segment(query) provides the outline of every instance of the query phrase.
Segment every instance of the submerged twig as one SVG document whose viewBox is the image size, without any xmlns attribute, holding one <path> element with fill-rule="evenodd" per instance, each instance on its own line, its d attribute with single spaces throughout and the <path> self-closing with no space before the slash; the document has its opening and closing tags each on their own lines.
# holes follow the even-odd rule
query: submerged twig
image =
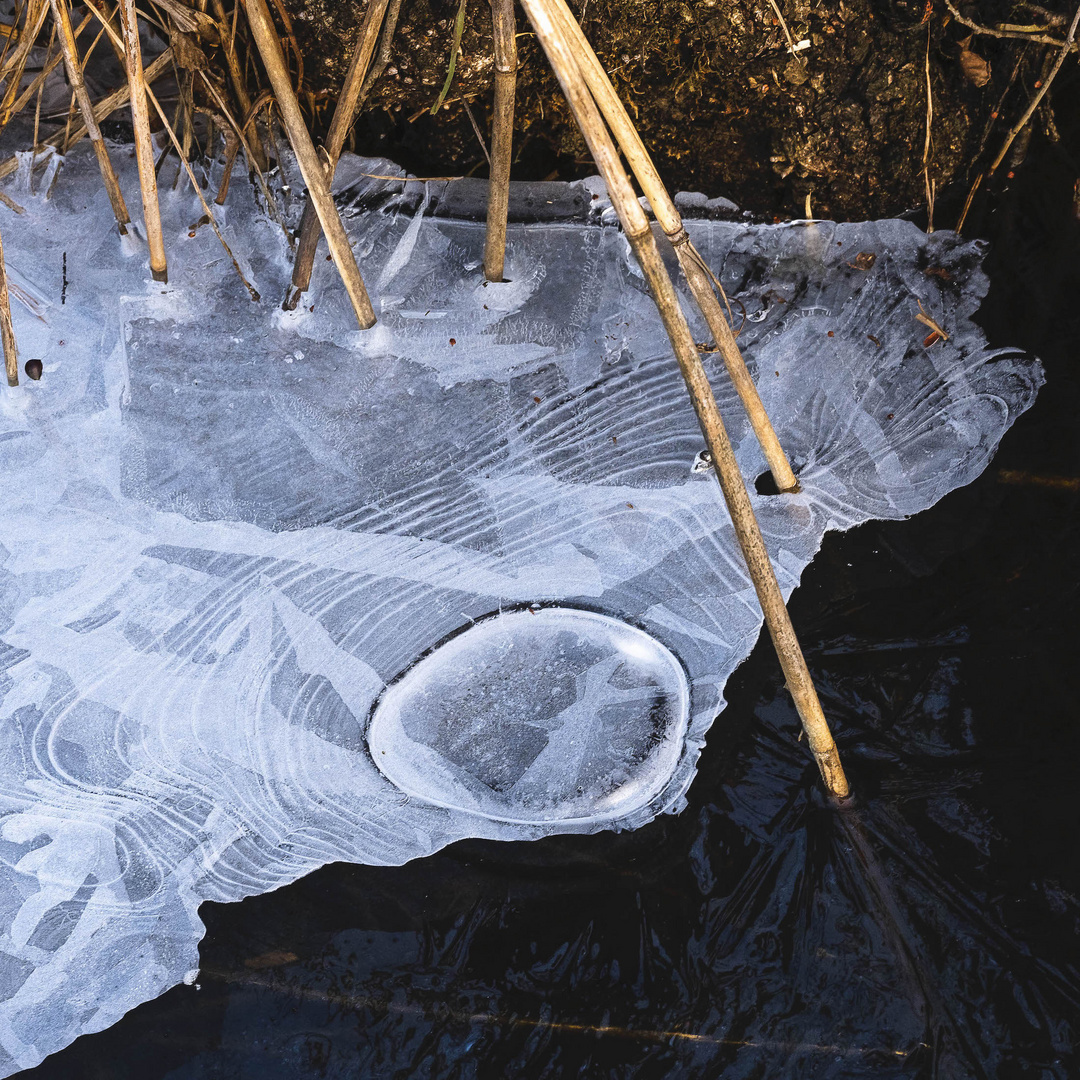
<svg viewBox="0 0 1080 1080">
<path fill-rule="evenodd" d="M 954 19 L 961 24 L 978 34 L 1001 39 L 1021 40 L 1027 42 L 1040 43 L 1060 47 L 1064 47 L 1068 50 L 1077 48 L 1077 44 L 1072 41 L 1061 39 L 1038 33 L 1020 32 L 1015 30 L 995 29 L 981 25 L 964 16 L 956 7 L 952 0 L 945 0 L 946 6 Z"/>
<path fill-rule="evenodd" d="M 1046 94 L 1057 75 L 1067 55 L 1076 45 L 1075 39 L 1080 18 L 1080 8 L 1079 6 L 1069 26 L 1065 41 L 1061 45 L 1058 55 L 1052 67 L 1021 117 L 1010 130 L 999 152 L 988 170 L 988 175 L 993 175 L 1005 157 L 1014 140 L 1027 123 Z"/>
</svg>

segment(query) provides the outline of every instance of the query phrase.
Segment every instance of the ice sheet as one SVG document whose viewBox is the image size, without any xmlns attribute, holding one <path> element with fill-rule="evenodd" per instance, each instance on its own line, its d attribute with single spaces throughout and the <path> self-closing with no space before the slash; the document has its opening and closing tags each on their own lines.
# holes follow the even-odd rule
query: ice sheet
<svg viewBox="0 0 1080 1080">
<path fill-rule="evenodd" d="M 276 888 L 333 859 L 396 865 L 464 837 L 520 838 L 639 825 L 680 807 L 727 678 L 756 642 L 762 620 L 714 479 L 692 467 L 703 442 L 644 285 L 595 183 L 518 189 L 505 284 L 484 284 L 474 187 L 371 181 L 391 165 L 346 158 L 348 228 L 381 321 L 361 334 L 331 265 L 320 260 L 304 309 L 281 312 L 290 266 L 284 231 L 238 173 L 222 228 L 264 301 L 252 304 L 188 189 L 162 195 L 171 284 L 151 283 L 141 242 L 117 238 L 91 154 L 72 154 L 48 201 L 16 189 L 27 215 L 2 221 L 7 258 L 28 290 L 52 305 L 14 311 L 22 356 L 44 359 L 44 379 L 0 394 L 0 1075 L 25 1067 L 197 972 L 201 900 L 229 901 Z M 700 219 L 690 231 L 745 319 L 740 341 L 804 488 L 800 496 L 752 496 L 785 594 L 795 586 L 827 530 L 915 513 L 976 476 L 1042 381 L 1039 365 L 1009 352 L 990 353 L 970 318 L 985 290 L 978 245 L 898 221 L 758 227 Z M 718 362 L 706 360 L 745 475 L 753 481 L 765 465 Z M 120 180 L 137 206 L 134 160 L 119 147 Z M 950 334 L 927 347 L 918 304 Z"/>
</svg>

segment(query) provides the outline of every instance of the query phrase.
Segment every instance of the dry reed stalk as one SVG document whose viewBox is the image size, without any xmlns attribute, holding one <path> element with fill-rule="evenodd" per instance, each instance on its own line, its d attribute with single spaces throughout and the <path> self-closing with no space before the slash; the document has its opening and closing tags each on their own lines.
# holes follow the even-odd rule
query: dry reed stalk
<svg viewBox="0 0 1080 1080">
<path fill-rule="evenodd" d="M 49 52 L 46 62 L 33 80 L 16 100 L 12 108 L 12 115 L 17 115 L 40 90 L 47 78 L 63 60 L 62 50 L 58 50 Z M 73 30 L 76 40 L 94 16 L 88 13 L 83 18 L 78 27 Z"/>
<path fill-rule="evenodd" d="M 0 240 L 0 336 L 4 357 L 8 385 L 13 387 L 18 385 L 18 358 L 17 347 L 12 324 L 7 277 L 3 251 L 2 240 Z"/>
<path fill-rule="evenodd" d="M 256 101 L 248 118 L 242 126 L 235 120 L 212 80 L 208 79 L 203 71 L 198 72 L 204 85 L 244 150 L 249 172 L 253 172 L 260 186 L 270 214 L 282 229 L 291 249 L 295 246 L 292 234 L 283 219 L 263 174 L 254 164 L 251 145 L 246 138 L 245 129 L 253 123 L 254 117 L 260 107 L 260 101 Z M 232 158 L 227 161 L 230 172 L 236 156 L 234 152 Z M 268 95 L 268 100 L 272 101 L 272 94 L 264 90 L 263 95 Z M 228 186 L 223 177 L 223 185 L 227 193 Z"/>
<path fill-rule="evenodd" d="M 495 66 L 491 158 L 484 261 L 485 276 L 489 281 L 502 282 L 504 273 L 510 173 L 512 161 L 512 142 L 518 60 L 516 44 L 516 29 L 513 0 L 490 0 L 492 12 Z"/>
<path fill-rule="evenodd" d="M 150 131 L 145 88 L 147 84 L 142 59 L 134 0 L 121 0 L 120 10 L 125 56 L 125 63 L 130 92 L 130 106 L 135 138 L 135 145 L 151 271 L 155 281 L 167 282 L 167 262 L 161 225 L 153 148 Z"/>
<path fill-rule="evenodd" d="M 332 196 L 326 169 L 313 144 L 303 119 L 271 16 L 264 0 L 243 0 L 249 25 L 272 87 L 286 132 L 297 159 L 298 165 L 326 237 L 331 255 L 341 276 L 361 329 L 369 329 L 376 321 L 369 297 Z"/>
<path fill-rule="evenodd" d="M 779 492 L 798 492 L 799 485 L 762 402 L 713 287 L 715 279 L 688 236 L 681 218 L 636 129 L 597 56 L 564 0 L 543 0 L 558 24 L 593 96 L 647 198 L 656 217 L 673 245 L 692 292 L 719 349 L 729 376 L 742 402 Z"/>
<path fill-rule="evenodd" d="M 652 292 L 693 403 L 741 548 L 788 685 L 826 787 L 833 796 L 843 799 L 849 792 L 849 786 L 775 576 L 756 517 L 710 385 L 673 286 L 662 261 L 649 222 L 619 161 L 618 153 L 557 18 L 544 0 L 522 0 L 522 5 L 558 79 L 572 111 L 606 185 L 625 232 Z"/>
<path fill-rule="evenodd" d="M 245 276 L 234 254 L 222 234 L 211 209 L 203 195 L 182 145 L 150 87 L 146 86 L 146 92 L 169 136 L 195 191 L 199 198 L 205 213 L 218 239 L 251 297 L 252 301 L 258 302 L 261 296 Z"/>
<path fill-rule="evenodd" d="M 37 94 L 35 106 L 34 128 L 32 142 L 32 150 L 36 150 L 39 140 L 41 105 L 44 87 L 44 81 L 41 81 Z M 56 27 L 54 23 L 50 31 L 50 36 L 47 51 L 47 57 L 52 51 L 56 34 Z"/>
<path fill-rule="evenodd" d="M 14 114 L 14 106 L 19 94 L 19 87 L 31 49 L 34 45 L 42 27 L 48 10 L 47 0 L 33 0 L 27 8 L 24 26 L 17 45 L 0 72 L 0 80 L 6 80 L 6 88 L 0 107 L 0 129 L 5 128 Z"/>
<path fill-rule="evenodd" d="M 229 21 L 225 12 L 222 0 L 212 0 L 214 13 L 221 26 L 221 44 L 234 94 L 239 105 L 241 115 L 246 117 L 251 111 L 252 101 L 243 77 L 243 73 L 235 49 L 235 23 L 230 33 Z M 251 156 L 256 168 L 262 173 L 268 170 L 269 162 L 257 129 L 252 132 L 251 145 Z"/>
<path fill-rule="evenodd" d="M 7 25 L 3 33 L 3 46 L 0 50 L 0 79 L 6 71 L 7 56 L 12 44 L 19 39 L 18 24 L 23 12 L 20 0 L 15 0 L 11 24 Z"/>
<path fill-rule="evenodd" d="M 356 47 L 339 96 L 323 148 L 328 178 L 331 182 L 346 138 L 355 120 L 359 105 L 361 93 L 379 37 L 389 0 L 371 0 L 359 30 Z M 287 310 L 294 310 L 300 295 L 308 289 L 320 235 L 319 221 L 309 194 L 305 204 L 299 232 L 299 240 L 292 273 L 292 292 L 283 306 Z"/>
<path fill-rule="evenodd" d="M 110 158 L 94 113 L 93 105 L 86 89 L 77 47 L 66 0 L 50 0 L 53 16 L 65 62 L 66 71 L 97 158 L 102 178 L 121 234 L 126 234 L 130 217 Z"/>
<path fill-rule="evenodd" d="M 94 105 L 94 116 L 99 124 L 114 112 L 128 103 L 130 96 L 130 86 L 126 84 L 112 93 L 101 99 Z M 61 152 L 65 154 L 88 133 L 86 126 L 74 128 L 66 141 L 64 132 L 59 132 L 44 141 L 43 146 L 55 148 L 63 147 Z M 154 60 L 145 70 L 145 77 L 148 82 L 153 82 L 165 69 L 171 61 L 171 49 L 167 49 Z M 0 163 L 0 179 L 4 179 L 18 169 L 19 161 L 15 154 Z"/>
</svg>

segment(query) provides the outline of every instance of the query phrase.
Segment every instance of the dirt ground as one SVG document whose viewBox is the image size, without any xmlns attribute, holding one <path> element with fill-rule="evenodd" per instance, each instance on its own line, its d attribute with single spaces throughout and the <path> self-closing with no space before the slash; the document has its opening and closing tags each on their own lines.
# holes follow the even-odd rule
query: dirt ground
<svg viewBox="0 0 1080 1080">
<path fill-rule="evenodd" d="M 778 0 L 778 9 L 768 0 L 570 0 L 671 187 L 725 195 L 758 214 L 801 217 L 809 194 L 814 215 L 850 219 L 893 215 L 925 206 L 928 180 L 935 190 L 939 225 L 952 225 L 966 193 L 1030 100 L 1059 50 L 1049 45 L 975 34 L 956 20 L 943 0 Z M 489 128 L 493 62 L 487 0 L 466 0 L 461 54 L 445 104 L 435 117 L 430 112 L 446 77 L 458 0 L 404 0 L 388 66 L 369 96 L 354 134 L 356 151 L 389 155 L 419 175 L 486 174 L 483 151 L 466 114 L 466 103 L 486 139 Z M 519 8 L 520 71 L 515 132 L 516 178 L 569 178 L 594 171 L 546 62 Z M 325 124 L 347 65 L 364 5 L 340 0 L 284 0 L 304 62 L 303 89 Z M 958 9 L 981 26 L 1038 25 L 1051 37 L 1062 38 L 1072 10 L 990 0 Z M 1043 137 L 1057 137 L 1050 95 L 1029 126 Z M 1066 61 L 1053 92 L 1078 81 L 1075 54 Z M 924 163 L 928 119 L 928 79 L 932 111 L 929 150 Z M 1022 152 L 1027 131 L 1014 144 Z"/>
</svg>

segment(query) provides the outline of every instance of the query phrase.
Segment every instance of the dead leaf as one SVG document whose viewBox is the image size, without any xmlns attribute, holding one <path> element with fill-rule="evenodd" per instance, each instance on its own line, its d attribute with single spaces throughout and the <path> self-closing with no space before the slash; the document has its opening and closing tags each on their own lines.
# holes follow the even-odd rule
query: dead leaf
<svg viewBox="0 0 1080 1080">
<path fill-rule="evenodd" d="M 199 71 L 208 69 L 210 65 L 207 56 L 199 46 L 195 37 L 183 31 L 174 29 L 170 36 L 170 42 L 177 64 L 182 68 L 189 71 Z"/>
<path fill-rule="evenodd" d="M 989 62 L 969 49 L 963 48 L 959 55 L 960 64 L 964 75 L 974 86 L 979 87 L 985 86 L 990 81 L 991 68 Z"/>
<path fill-rule="evenodd" d="M 847 264 L 851 268 L 862 271 L 868 271 L 872 269 L 876 261 L 876 254 L 872 252 L 860 252 L 855 257 L 853 261 Z"/>
</svg>

